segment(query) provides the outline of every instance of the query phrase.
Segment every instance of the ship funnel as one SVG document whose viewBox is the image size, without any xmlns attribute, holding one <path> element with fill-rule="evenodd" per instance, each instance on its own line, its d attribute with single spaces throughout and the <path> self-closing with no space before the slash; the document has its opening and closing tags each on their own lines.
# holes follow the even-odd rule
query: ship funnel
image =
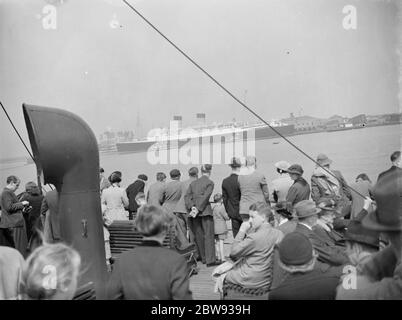
<svg viewBox="0 0 402 320">
<path fill-rule="evenodd" d="M 196 114 L 197 124 L 200 126 L 204 126 L 206 123 L 206 117 L 205 113 L 198 113 Z"/>
<path fill-rule="evenodd" d="M 63 241 L 75 248 L 81 254 L 82 264 L 82 275 L 79 280 L 79 287 L 93 281 L 97 298 L 105 299 L 105 287 L 107 275 L 100 197 L 99 174 L 99 152 L 96 138 L 89 126 L 80 118 L 74 114 L 67 111 L 54 108 L 48 108 L 23 104 L 23 111 L 30 142 L 38 172 L 42 174 L 45 183 L 54 184 L 59 194 L 60 231 Z"/>
</svg>

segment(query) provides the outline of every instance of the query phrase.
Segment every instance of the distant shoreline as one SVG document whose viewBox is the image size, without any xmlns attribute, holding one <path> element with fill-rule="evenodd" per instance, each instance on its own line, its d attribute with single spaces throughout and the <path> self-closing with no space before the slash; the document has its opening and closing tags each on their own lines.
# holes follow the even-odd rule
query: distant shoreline
<svg viewBox="0 0 402 320">
<path fill-rule="evenodd" d="M 394 123 L 372 124 L 366 125 L 366 126 L 362 128 L 358 127 L 345 128 L 340 130 L 328 131 L 324 129 L 317 130 L 303 131 L 298 131 L 288 135 L 286 135 L 286 137 L 290 137 L 292 136 L 312 134 L 317 133 L 328 132 L 332 132 L 352 130 L 363 129 L 373 127 L 385 126 L 400 125 L 402 124 L 402 122 L 392 122 Z M 4 158 L 0 158 L 0 164 L 5 164 L 9 163 L 22 162 L 28 163 L 29 156 L 15 156 L 17 157 Z M 100 154 L 127 154 L 122 152 L 114 151 L 106 151 L 104 152 L 100 151 Z M 272 137 L 268 139 L 263 139 L 266 140 L 278 139 L 282 138 L 278 136 L 276 137 Z M 128 152 L 126 153 L 130 153 L 132 152 Z"/>
</svg>

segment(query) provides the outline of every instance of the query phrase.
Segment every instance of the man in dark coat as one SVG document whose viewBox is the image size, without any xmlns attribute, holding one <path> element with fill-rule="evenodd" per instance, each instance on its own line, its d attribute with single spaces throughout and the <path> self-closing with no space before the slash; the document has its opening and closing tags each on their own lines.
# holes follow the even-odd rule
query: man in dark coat
<svg viewBox="0 0 402 320">
<path fill-rule="evenodd" d="M 306 236 L 296 231 L 285 236 L 279 245 L 278 254 L 279 252 L 279 265 L 286 273 L 281 283 L 276 287 L 271 289 L 269 296 L 269 300 L 334 300 L 336 295 L 336 288 L 342 273 L 342 267 L 330 267 L 316 261 L 316 254 L 313 249 L 312 244 Z"/>
<path fill-rule="evenodd" d="M 140 192 L 144 193 L 145 183 L 148 179 L 146 175 L 142 174 L 140 174 L 135 182 L 129 185 L 126 190 L 127 196 L 129 200 L 129 204 L 128 208 L 129 214 L 129 220 L 133 220 L 134 215 L 136 214 L 138 209 L 138 205 L 136 201 L 135 200 L 136 195 Z"/>
<path fill-rule="evenodd" d="M 28 241 L 30 241 L 32 235 L 36 233 L 36 227 L 43 232 L 43 226 L 41 222 L 40 216 L 40 212 L 43 199 L 44 198 L 35 182 L 28 182 L 25 187 L 25 192 L 20 196 L 19 200 L 22 201 L 27 200 L 30 204 L 31 210 L 24 212 L 23 213 L 27 228 L 27 233 Z"/>
<path fill-rule="evenodd" d="M 189 187 L 186 194 L 185 199 L 186 206 L 191 212 L 189 216 L 189 225 L 195 236 L 195 241 L 199 257 L 201 258 L 202 262 L 210 266 L 215 265 L 216 262 L 214 236 L 214 225 L 212 207 L 211 209 L 210 200 L 214 187 L 214 183 L 209 178 L 211 173 L 212 165 L 206 164 L 201 167 L 202 176 L 198 179 L 192 182 Z"/>
<path fill-rule="evenodd" d="M 22 211 L 25 208 L 29 205 L 29 201 L 23 201 L 19 202 L 15 193 L 20 184 L 20 180 L 15 176 L 9 176 L 7 179 L 7 185 L 4 189 L 1 195 L 0 204 L 2 211 L 0 223 L 0 231 L 3 233 L 2 240 L 6 242 L 2 245 L 13 247 L 19 251 L 25 258 L 27 254 L 27 247 L 28 243 L 26 230 L 26 226 Z"/>
<path fill-rule="evenodd" d="M 239 203 L 241 198 L 241 194 L 239 185 L 238 180 L 241 164 L 238 158 L 234 157 L 229 165 L 232 169 L 231 175 L 223 180 L 222 185 L 222 193 L 224 206 L 227 213 L 231 220 L 233 236 L 235 238 L 243 221 L 239 213 Z"/>
<path fill-rule="evenodd" d="M 310 200 L 303 200 L 297 204 L 294 208 L 298 219 L 298 223 L 294 232 L 298 232 L 303 234 L 309 238 L 314 248 L 318 255 L 318 261 L 334 266 L 346 265 L 349 261 L 348 257 L 344 249 L 340 249 L 339 247 L 334 247 L 326 243 L 316 235 L 313 229 L 317 221 L 320 210 L 316 206 L 314 202 Z"/>
<path fill-rule="evenodd" d="M 382 177 L 388 174 L 389 173 L 393 173 L 400 172 L 402 171 L 401 167 L 402 167 L 401 155 L 401 151 L 396 151 L 391 154 L 390 158 L 392 165 L 389 169 L 379 174 L 377 181 Z"/>
<path fill-rule="evenodd" d="M 146 201 L 147 199 L 147 204 L 154 205 L 162 205 L 163 201 L 164 201 L 163 196 L 163 191 L 165 186 L 166 174 L 162 172 L 158 172 L 156 176 L 157 181 L 150 185 L 148 189 L 147 196 Z"/>
</svg>

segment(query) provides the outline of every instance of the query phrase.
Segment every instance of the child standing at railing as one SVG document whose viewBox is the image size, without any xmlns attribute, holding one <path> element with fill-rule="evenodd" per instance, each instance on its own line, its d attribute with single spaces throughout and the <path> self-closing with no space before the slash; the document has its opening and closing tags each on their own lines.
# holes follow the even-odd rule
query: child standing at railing
<svg viewBox="0 0 402 320">
<path fill-rule="evenodd" d="M 224 207 L 222 194 L 218 193 L 214 195 L 214 201 L 213 212 L 215 236 L 215 245 L 217 258 L 219 262 L 225 261 L 224 246 L 224 241 L 227 237 L 228 230 L 226 222 L 230 219 Z"/>
</svg>

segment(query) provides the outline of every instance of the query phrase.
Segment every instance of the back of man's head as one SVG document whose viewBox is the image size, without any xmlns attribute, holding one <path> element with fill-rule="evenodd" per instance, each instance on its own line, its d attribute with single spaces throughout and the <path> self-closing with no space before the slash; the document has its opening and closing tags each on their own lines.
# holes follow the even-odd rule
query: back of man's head
<svg viewBox="0 0 402 320">
<path fill-rule="evenodd" d="M 190 177 L 197 178 L 199 173 L 199 171 L 197 167 L 193 167 L 189 169 L 188 173 Z"/>
<path fill-rule="evenodd" d="M 161 182 L 165 180 L 166 178 L 166 174 L 162 172 L 158 172 L 156 176 L 157 181 L 160 181 Z"/>
<path fill-rule="evenodd" d="M 399 159 L 400 161 L 401 155 L 401 151 L 396 151 L 392 153 L 390 157 L 391 162 L 394 163 L 398 161 Z"/>
</svg>

